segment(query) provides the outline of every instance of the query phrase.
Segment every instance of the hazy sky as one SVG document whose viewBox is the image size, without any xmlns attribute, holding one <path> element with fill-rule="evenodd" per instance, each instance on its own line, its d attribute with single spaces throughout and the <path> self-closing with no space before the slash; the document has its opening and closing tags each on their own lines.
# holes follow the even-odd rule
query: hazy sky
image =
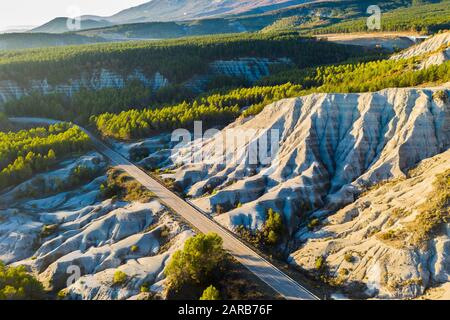
<svg viewBox="0 0 450 320">
<path fill-rule="evenodd" d="M 0 0 L 0 29 L 5 29 L 5 27 L 14 26 L 30 25 L 35 26 L 40 25 L 56 17 L 63 16 L 71 16 L 71 8 L 78 7 L 82 15 L 86 14 L 101 15 L 111 15 L 123 9 L 150 1 L 148 0 Z"/>
</svg>

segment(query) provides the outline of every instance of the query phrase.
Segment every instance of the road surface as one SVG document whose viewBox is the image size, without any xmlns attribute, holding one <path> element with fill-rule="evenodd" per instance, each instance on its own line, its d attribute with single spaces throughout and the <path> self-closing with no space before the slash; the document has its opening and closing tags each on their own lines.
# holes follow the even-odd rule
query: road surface
<svg viewBox="0 0 450 320">
<path fill-rule="evenodd" d="M 96 149 L 109 159 L 114 166 L 125 171 L 157 196 L 163 203 L 185 219 L 189 223 L 201 232 L 206 233 L 213 232 L 218 234 L 223 240 L 224 248 L 242 264 L 260 279 L 286 299 L 307 300 L 320 300 L 316 296 L 273 265 L 249 247 L 227 230 L 180 197 L 152 178 L 146 173 L 118 153 L 113 150 L 85 129 L 80 127 L 85 133 L 89 135 Z M 35 118 L 10 118 L 11 122 L 21 123 L 54 124 L 60 122 L 55 120 Z"/>
</svg>

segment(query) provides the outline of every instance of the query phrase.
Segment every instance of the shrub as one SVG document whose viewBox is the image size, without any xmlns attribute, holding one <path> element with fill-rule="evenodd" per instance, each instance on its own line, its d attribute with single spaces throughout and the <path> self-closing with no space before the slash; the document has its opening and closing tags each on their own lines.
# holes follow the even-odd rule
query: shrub
<svg viewBox="0 0 450 320">
<path fill-rule="evenodd" d="M 138 251 L 139 249 L 140 248 L 136 245 L 132 245 L 130 249 L 132 253 L 134 253 Z"/>
<path fill-rule="evenodd" d="M 218 290 L 213 286 L 212 285 L 205 289 L 201 297 L 200 296 L 200 300 L 220 300 L 220 294 Z"/>
<path fill-rule="evenodd" d="M 71 173 L 70 178 L 69 185 L 72 186 L 77 186 L 90 181 L 93 177 L 94 178 L 98 171 L 98 168 L 92 168 L 85 166 L 81 165 L 74 167 Z"/>
<path fill-rule="evenodd" d="M 394 230 L 392 229 L 380 234 L 379 237 L 382 240 L 388 241 L 392 241 L 400 239 L 400 230 Z"/>
<path fill-rule="evenodd" d="M 165 239 L 169 237 L 171 231 L 169 227 L 164 225 L 165 226 L 162 226 L 160 233 L 160 237 L 163 239 Z"/>
<path fill-rule="evenodd" d="M 444 172 L 436 176 L 436 177 L 433 183 L 433 190 L 428 198 L 426 203 L 419 207 L 419 213 L 414 221 L 407 228 L 408 233 L 412 234 L 412 238 L 411 241 L 415 244 L 422 244 L 428 240 L 434 235 L 444 231 L 442 227 L 450 222 L 450 212 L 449 208 L 450 204 L 450 168 Z"/>
<path fill-rule="evenodd" d="M 267 217 L 265 222 L 261 230 L 252 230 L 247 228 L 243 225 L 238 226 L 235 231 L 242 238 L 256 246 L 262 245 L 273 246 L 277 245 L 282 237 L 285 230 L 282 218 L 280 214 L 276 212 L 272 209 L 269 209 L 267 213 Z"/>
</svg>

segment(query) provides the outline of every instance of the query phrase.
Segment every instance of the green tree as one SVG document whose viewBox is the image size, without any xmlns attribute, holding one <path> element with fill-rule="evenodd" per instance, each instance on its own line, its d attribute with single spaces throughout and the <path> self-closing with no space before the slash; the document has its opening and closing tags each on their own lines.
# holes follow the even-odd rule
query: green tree
<svg viewBox="0 0 450 320">
<path fill-rule="evenodd" d="M 211 276 L 212 271 L 217 268 L 224 259 L 225 253 L 223 246 L 223 240 L 215 233 L 201 234 L 187 240 L 183 249 L 174 253 L 165 270 L 165 273 L 171 287 L 177 289 L 186 283 L 201 284 L 208 280 Z"/>
<path fill-rule="evenodd" d="M 220 292 L 212 285 L 205 289 L 201 297 L 200 296 L 200 300 L 220 300 Z"/>
</svg>

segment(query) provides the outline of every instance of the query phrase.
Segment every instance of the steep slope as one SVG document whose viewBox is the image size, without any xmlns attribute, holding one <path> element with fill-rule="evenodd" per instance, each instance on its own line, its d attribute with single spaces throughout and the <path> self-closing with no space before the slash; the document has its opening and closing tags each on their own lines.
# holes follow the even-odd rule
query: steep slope
<svg viewBox="0 0 450 320">
<path fill-rule="evenodd" d="M 210 17 L 227 14 L 237 14 L 252 11 L 256 9 L 261 12 L 275 9 L 280 7 L 293 5 L 308 2 L 304 0 L 260 0 L 256 1 L 252 0 L 218 0 L 214 1 L 206 0 L 154 0 L 136 7 L 130 8 L 110 17 L 108 20 L 116 23 L 120 23 L 136 21 L 142 22 L 147 21 L 166 21 L 183 20 L 195 18 L 201 18 Z"/>
</svg>

